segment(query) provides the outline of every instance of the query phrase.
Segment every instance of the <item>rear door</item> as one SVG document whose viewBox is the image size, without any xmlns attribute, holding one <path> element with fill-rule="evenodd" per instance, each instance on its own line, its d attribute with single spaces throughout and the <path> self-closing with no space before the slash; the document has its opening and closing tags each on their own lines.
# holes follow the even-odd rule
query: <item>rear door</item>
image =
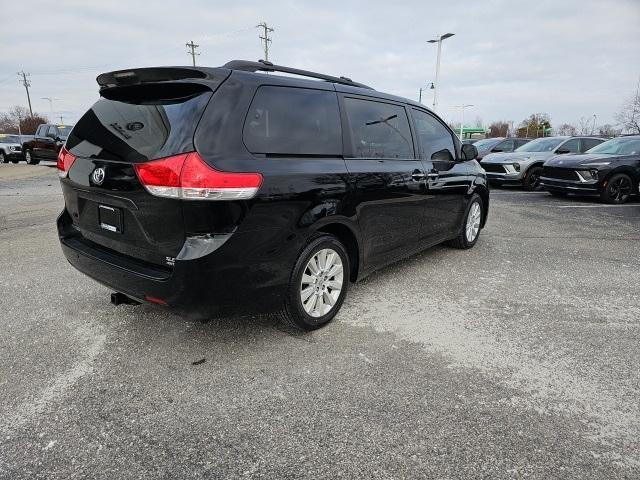
<svg viewBox="0 0 640 480">
<path fill-rule="evenodd" d="M 425 203 L 427 199 L 426 184 L 426 173 L 422 164 L 415 154 L 413 136 L 406 108 L 402 104 L 366 97 L 344 95 L 342 99 L 346 127 L 345 157 L 352 193 L 352 201 L 355 206 L 364 246 L 364 261 L 367 266 L 375 266 L 387 263 L 403 253 L 413 250 L 422 239 Z"/>
<path fill-rule="evenodd" d="M 32 155 L 39 158 L 43 158 L 43 152 L 46 145 L 47 140 L 48 140 L 46 136 L 48 128 L 48 125 L 40 125 L 37 130 L 31 143 L 32 147 Z"/>
<path fill-rule="evenodd" d="M 457 228 L 464 205 L 464 199 L 473 179 L 462 165 L 456 162 L 456 151 L 452 133 L 443 123 L 430 113 L 416 108 L 411 108 L 423 164 L 427 174 L 427 189 L 428 197 L 425 213 L 425 225 L 427 236 L 434 241 L 447 237 Z"/>
<path fill-rule="evenodd" d="M 604 140 L 596 138 L 583 138 L 580 150 L 581 154 L 592 148 L 598 145 L 604 141 Z"/>
<path fill-rule="evenodd" d="M 73 226 L 84 240 L 129 256 L 159 265 L 170 265 L 184 243 L 185 231 L 183 222 L 182 201 L 154 196 L 147 192 L 138 179 L 134 168 L 136 164 L 176 155 L 194 150 L 193 139 L 197 124 L 212 94 L 207 86 L 175 82 L 159 86 L 151 84 L 117 88 L 107 92 L 77 123 L 68 138 L 66 147 L 76 158 L 66 178 L 61 180 L 67 209 L 73 221 Z"/>
</svg>

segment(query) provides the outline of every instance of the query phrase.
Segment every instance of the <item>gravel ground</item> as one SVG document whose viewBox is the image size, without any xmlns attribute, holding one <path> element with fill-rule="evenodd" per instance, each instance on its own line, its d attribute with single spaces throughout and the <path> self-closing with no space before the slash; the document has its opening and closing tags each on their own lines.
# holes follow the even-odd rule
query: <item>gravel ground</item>
<svg viewBox="0 0 640 480">
<path fill-rule="evenodd" d="M 206 323 L 192 322 L 149 306 L 111 306 L 108 291 L 68 266 L 61 253 L 53 223 L 63 204 L 54 168 L 8 164 L 0 167 L 0 478 L 498 478 L 640 478 L 640 203 L 606 207 L 588 199 L 555 199 L 542 192 L 493 191 L 490 220 L 475 248 L 465 252 L 439 246 L 384 270 L 353 286 L 341 312 L 330 326 L 314 333 L 294 332 L 268 317 L 219 318 Z"/>
</svg>

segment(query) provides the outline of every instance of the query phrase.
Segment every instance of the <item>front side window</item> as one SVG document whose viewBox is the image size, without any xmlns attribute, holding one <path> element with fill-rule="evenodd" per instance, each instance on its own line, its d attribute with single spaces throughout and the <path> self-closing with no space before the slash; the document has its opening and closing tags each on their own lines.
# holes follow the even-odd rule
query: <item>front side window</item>
<svg viewBox="0 0 640 480">
<path fill-rule="evenodd" d="M 564 141 L 564 139 L 555 137 L 556 138 L 540 138 L 529 142 L 522 146 L 517 149 L 518 152 L 551 152 L 559 145 Z"/>
<path fill-rule="evenodd" d="M 358 158 L 397 158 L 410 159 L 414 158 L 413 143 L 409 124 L 405 109 L 401 106 L 374 101 L 351 98 L 345 98 L 345 108 L 350 123 L 354 154 Z"/>
<path fill-rule="evenodd" d="M 46 135 L 52 138 L 56 138 L 58 136 L 58 132 L 56 127 L 54 126 L 49 126 Z"/>
<path fill-rule="evenodd" d="M 415 122 L 418 139 L 423 151 L 424 158 L 427 160 L 436 160 L 453 161 L 455 158 L 455 149 L 451 133 L 436 119 L 432 116 L 420 110 L 412 109 L 412 113 Z"/>
<path fill-rule="evenodd" d="M 243 136 L 246 147 L 253 153 L 301 155 L 322 155 L 333 156 L 342 155 L 342 139 L 340 118 L 336 92 L 320 90 L 274 86 L 262 86 L 258 90 L 253 100 L 244 124 Z"/>
</svg>

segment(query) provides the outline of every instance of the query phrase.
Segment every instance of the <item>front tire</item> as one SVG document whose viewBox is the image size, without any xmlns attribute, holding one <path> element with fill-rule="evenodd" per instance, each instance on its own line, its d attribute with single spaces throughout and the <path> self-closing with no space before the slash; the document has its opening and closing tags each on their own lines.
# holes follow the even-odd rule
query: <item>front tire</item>
<svg viewBox="0 0 640 480">
<path fill-rule="evenodd" d="M 303 249 L 294 267 L 286 294 L 284 307 L 280 315 L 284 321 L 298 328 L 309 331 L 317 329 L 327 324 L 333 319 L 340 309 L 347 293 L 350 269 L 349 258 L 344 245 L 333 235 L 324 234 L 315 238 Z"/>
<path fill-rule="evenodd" d="M 542 167 L 538 166 L 532 166 L 527 172 L 523 184 L 524 189 L 527 191 L 534 191 L 538 189 L 540 182 L 540 178 L 542 171 Z"/>
<path fill-rule="evenodd" d="M 30 165 L 32 165 L 36 164 L 32 154 L 31 150 L 25 150 L 24 154 L 26 163 Z"/>
<path fill-rule="evenodd" d="M 633 180 L 626 174 L 620 173 L 612 176 L 608 181 L 606 186 L 600 194 L 600 198 L 604 203 L 613 204 L 622 204 L 628 201 L 633 191 Z"/>
<path fill-rule="evenodd" d="M 473 247 L 477 241 L 480 233 L 482 221 L 485 215 L 483 202 L 481 197 L 477 194 L 473 194 L 466 209 L 461 230 L 457 237 L 450 241 L 450 245 L 456 248 L 463 249 L 468 249 Z"/>
<path fill-rule="evenodd" d="M 2 151 L 0 151 L 0 163 L 8 163 L 9 161 L 4 152 Z"/>
</svg>

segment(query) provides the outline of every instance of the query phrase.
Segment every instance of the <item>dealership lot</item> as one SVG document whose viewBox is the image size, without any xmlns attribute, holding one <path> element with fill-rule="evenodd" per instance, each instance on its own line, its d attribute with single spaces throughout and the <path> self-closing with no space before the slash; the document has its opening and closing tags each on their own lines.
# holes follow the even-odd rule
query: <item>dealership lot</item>
<svg viewBox="0 0 640 480">
<path fill-rule="evenodd" d="M 207 323 L 191 322 L 151 306 L 111 306 L 108 291 L 65 264 L 53 223 L 63 204 L 54 167 L 0 164 L 0 478 L 183 478 L 298 478 L 402 478 L 439 477 L 632 478 L 640 475 L 640 295 L 640 202 L 611 207 L 588 199 L 556 199 L 543 192 L 493 190 L 489 222 L 475 248 L 465 252 L 441 246 L 385 269 L 354 286 L 335 322 L 317 332 L 303 333 L 286 328 L 270 317 L 216 319 Z"/>
</svg>

